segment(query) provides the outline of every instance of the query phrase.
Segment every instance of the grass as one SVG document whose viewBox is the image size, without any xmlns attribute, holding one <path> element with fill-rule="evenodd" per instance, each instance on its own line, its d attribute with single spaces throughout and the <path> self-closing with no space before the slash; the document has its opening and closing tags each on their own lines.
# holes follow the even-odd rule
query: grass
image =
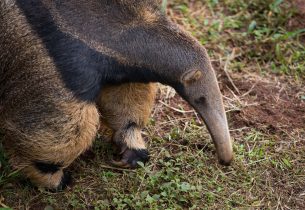
<svg viewBox="0 0 305 210">
<path fill-rule="evenodd" d="M 218 164 L 215 155 L 215 150 L 205 127 L 187 105 L 170 88 L 162 87 L 150 122 L 143 134 L 148 143 L 151 156 L 150 162 L 134 171 L 110 168 L 108 162 L 112 157 L 113 152 L 110 144 L 98 138 L 92 150 L 94 155 L 78 159 L 72 166 L 74 182 L 70 188 L 64 192 L 54 193 L 32 187 L 30 183 L 22 178 L 19 173 L 10 169 L 5 155 L 0 146 L 1 171 L 0 176 L 0 208 L 27 209 L 41 209 L 53 207 L 55 209 L 222 209 L 303 209 L 305 197 L 305 124 L 300 127 L 289 126 L 284 129 L 279 128 L 275 131 L 266 128 L 267 124 L 245 124 L 236 120 L 235 116 L 249 106 L 259 107 L 254 103 L 265 99 L 259 98 L 249 89 L 243 91 L 240 82 L 249 83 L 248 78 L 255 78 L 255 82 L 268 81 L 276 86 L 280 83 L 282 87 L 293 86 L 294 92 L 287 88 L 283 89 L 305 109 L 304 92 L 305 67 L 304 26 L 291 27 L 289 23 L 298 17 L 297 11 L 291 2 L 279 0 L 211 0 L 201 1 L 169 0 L 167 12 L 173 20 L 192 33 L 208 49 L 221 82 L 232 135 L 234 142 L 235 160 L 231 167 L 225 167 Z M 224 80 L 228 77 L 232 79 L 228 84 L 234 84 L 235 88 L 229 85 L 229 91 Z"/>
<path fill-rule="evenodd" d="M 213 58 L 217 59 L 226 57 L 232 53 L 232 48 L 238 52 L 232 65 L 232 69 L 243 71 L 262 71 L 258 73 L 274 73 L 277 75 L 293 76 L 297 79 L 304 78 L 305 72 L 305 46 L 299 40 L 302 35 L 304 39 L 305 28 L 288 28 L 289 22 L 295 15 L 296 11 L 288 1 L 278 0 L 266 0 L 268 1 L 256 0 L 251 1 L 243 0 L 225 0 L 221 1 L 215 0 L 209 0 L 204 3 L 195 0 L 190 10 L 188 1 L 175 0 L 170 3 L 171 9 L 170 11 L 176 21 L 183 26 L 201 41 L 203 45 L 207 46 L 210 51 Z"/>
</svg>

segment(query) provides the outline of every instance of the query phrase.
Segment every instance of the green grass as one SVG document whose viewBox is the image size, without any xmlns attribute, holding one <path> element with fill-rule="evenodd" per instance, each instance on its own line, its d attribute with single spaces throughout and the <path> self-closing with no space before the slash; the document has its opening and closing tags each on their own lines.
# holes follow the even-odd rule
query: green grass
<svg viewBox="0 0 305 210">
<path fill-rule="evenodd" d="M 206 130 L 193 113 L 183 113 L 177 112 L 157 102 L 154 113 L 144 135 L 148 143 L 151 156 L 150 162 L 134 171 L 109 168 L 109 162 L 113 154 L 112 146 L 98 138 L 92 150 L 95 156 L 90 158 L 80 158 L 71 166 L 74 182 L 65 192 L 54 193 L 35 188 L 17 172 L 10 169 L 7 159 L 1 147 L 0 152 L 1 169 L 0 174 L 0 208 L 29 209 L 42 209 L 46 206 L 51 206 L 57 209 L 278 209 L 303 209 L 305 196 L 305 142 L 305 125 L 301 128 L 290 127 L 286 130 L 271 132 L 263 126 L 237 126 L 232 122 L 234 111 L 229 113 L 229 122 L 234 143 L 235 159 L 231 167 L 225 167 L 218 164 L 214 147 Z M 304 28 L 289 28 L 289 21 L 296 17 L 296 10 L 289 1 L 275 0 L 212 0 L 200 1 L 168 0 L 168 12 L 172 19 L 193 34 L 208 50 L 211 56 L 216 70 L 220 75 L 225 66 L 231 76 L 254 76 L 266 80 L 279 80 L 286 85 L 294 86 L 300 98 L 305 97 L 305 91 L 303 87 L 305 76 L 305 65 Z M 226 108 L 240 110 L 249 105 L 246 97 L 241 97 L 242 93 L 234 98 L 225 99 Z M 166 98 L 162 90 L 159 96 L 160 100 L 179 109 L 190 110 L 179 98 Z"/>
<path fill-rule="evenodd" d="M 296 14 L 296 10 L 289 1 L 279 0 L 255 0 L 251 1 L 243 0 L 218 0 L 200 1 L 196 1 L 190 10 L 188 1 L 175 0 L 171 2 L 172 12 L 183 18 L 177 21 L 190 31 L 200 40 L 202 44 L 208 47 L 213 57 L 218 58 L 225 58 L 232 53 L 233 47 L 238 51 L 236 58 L 232 64 L 235 70 L 257 71 L 258 68 L 264 73 L 274 73 L 277 75 L 286 75 L 294 77 L 297 80 L 304 79 L 305 73 L 305 49 L 304 42 L 299 42 L 300 38 L 305 36 L 305 28 L 288 28 L 289 22 Z"/>
<path fill-rule="evenodd" d="M 181 133 L 175 131 L 174 139 L 161 141 L 161 137 L 172 136 L 174 132 L 164 133 L 157 142 L 152 140 L 159 134 L 154 133 L 148 136 L 152 158 L 148 165 L 134 171 L 118 171 L 100 167 L 104 163 L 111 158 L 111 152 L 108 144 L 98 140 L 93 149 L 98 156 L 91 160 L 81 159 L 74 164 L 73 168 L 75 183 L 73 188 L 61 193 L 52 193 L 39 189 L 34 189 L 27 183 L 18 183 L 20 177 L 8 182 L 12 182 L 15 188 L 5 186 L 1 193 L 9 203 L 16 205 L 18 200 L 23 205 L 32 205 L 38 202 L 42 205 L 50 205 L 59 209 L 86 209 L 90 207 L 97 209 L 109 209 L 113 207 L 120 209 L 183 209 L 188 208 L 193 209 L 204 208 L 246 208 L 250 207 L 259 208 L 275 208 L 278 203 L 292 207 L 297 206 L 298 198 L 289 198 L 285 195 L 297 196 L 297 191 L 301 192 L 305 183 L 304 167 L 304 150 L 299 150 L 299 145 L 292 142 L 277 142 L 273 136 L 267 135 L 255 130 L 250 129 L 241 136 L 235 138 L 235 161 L 231 167 L 220 166 L 217 162 L 213 145 L 207 140 L 201 140 L 206 132 L 195 124 L 189 126 L 183 138 Z M 19 195 L 17 199 L 15 196 L 17 191 Z"/>
</svg>

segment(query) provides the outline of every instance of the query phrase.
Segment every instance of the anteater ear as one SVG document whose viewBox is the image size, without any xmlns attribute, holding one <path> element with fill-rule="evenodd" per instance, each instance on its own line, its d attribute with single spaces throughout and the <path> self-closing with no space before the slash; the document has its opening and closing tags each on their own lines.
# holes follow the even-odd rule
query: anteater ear
<svg viewBox="0 0 305 210">
<path fill-rule="evenodd" d="M 185 84 L 190 84 L 198 80 L 202 77 L 202 72 L 199 70 L 194 70 L 187 72 L 184 74 L 183 74 L 182 78 L 182 82 Z"/>
</svg>

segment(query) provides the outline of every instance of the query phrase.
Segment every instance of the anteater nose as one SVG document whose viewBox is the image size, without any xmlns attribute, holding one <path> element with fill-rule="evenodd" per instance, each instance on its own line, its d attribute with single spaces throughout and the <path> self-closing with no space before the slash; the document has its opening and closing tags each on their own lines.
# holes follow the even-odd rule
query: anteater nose
<svg viewBox="0 0 305 210">
<path fill-rule="evenodd" d="M 233 155 L 229 156 L 228 158 L 222 159 L 219 158 L 219 163 L 222 165 L 226 166 L 230 166 L 234 158 L 233 159 Z"/>
</svg>

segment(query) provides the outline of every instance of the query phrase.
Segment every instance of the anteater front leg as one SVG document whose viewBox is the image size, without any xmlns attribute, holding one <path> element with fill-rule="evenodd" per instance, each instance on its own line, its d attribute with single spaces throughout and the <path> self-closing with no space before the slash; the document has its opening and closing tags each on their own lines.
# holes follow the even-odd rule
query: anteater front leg
<svg viewBox="0 0 305 210">
<path fill-rule="evenodd" d="M 65 171 L 68 166 L 83 152 L 91 145 L 96 135 L 99 124 L 99 115 L 95 105 L 84 102 L 65 102 L 61 103 L 57 103 L 55 107 L 49 109 L 48 112 L 38 112 L 32 108 L 25 112 L 23 111 L 18 114 L 11 114 L 6 123 L 6 128 L 7 132 L 4 144 L 8 152 L 11 164 L 14 168 L 18 169 L 35 184 L 39 186 L 57 190 L 63 189 L 69 183 L 69 177 Z"/>
<path fill-rule="evenodd" d="M 156 92 L 156 85 L 151 83 L 148 84 L 134 83 L 121 84 L 123 85 L 104 87 L 100 96 L 98 102 L 103 122 L 114 131 L 112 138 L 115 143 L 120 149 L 120 154 L 122 157 L 121 161 L 114 161 L 115 164 L 121 167 L 129 167 L 133 168 L 137 166 L 137 161 L 147 162 L 149 158 L 149 154 L 146 148 L 146 146 L 141 134 L 141 131 L 147 123 L 153 106 Z"/>
</svg>

